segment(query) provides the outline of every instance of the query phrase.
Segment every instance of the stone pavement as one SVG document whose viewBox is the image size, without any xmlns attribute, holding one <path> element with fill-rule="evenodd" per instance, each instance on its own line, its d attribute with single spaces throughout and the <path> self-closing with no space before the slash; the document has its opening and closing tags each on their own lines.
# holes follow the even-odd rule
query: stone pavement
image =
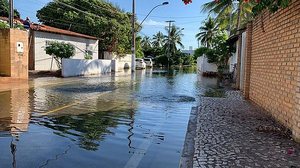
<svg viewBox="0 0 300 168">
<path fill-rule="evenodd" d="M 228 91 L 226 98 L 202 98 L 199 107 L 196 108 L 195 121 L 189 122 L 189 129 L 187 135 L 191 134 L 193 122 L 195 123 L 194 134 L 194 142 L 188 137 L 187 138 L 180 167 L 192 167 L 196 168 L 201 167 L 256 167 L 260 168 L 262 167 L 295 168 L 300 167 L 300 144 L 298 144 L 291 139 L 291 132 L 276 122 L 260 108 L 244 100 L 241 96 L 238 91 Z M 189 143 L 194 143 L 194 147 L 190 156 L 190 162 L 187 161 L 188 153 L 186 149 Z"/>
</svg>

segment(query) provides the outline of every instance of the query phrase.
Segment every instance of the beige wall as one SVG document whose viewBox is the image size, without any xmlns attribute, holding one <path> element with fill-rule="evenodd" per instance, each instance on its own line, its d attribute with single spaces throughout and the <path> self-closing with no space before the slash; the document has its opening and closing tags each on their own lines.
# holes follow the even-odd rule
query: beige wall
<svg viewBox="0 0 300 168">
<path fill-rule="evenodd" d="M 47 41 L 50 42 L 55 41 L 69 43 L 73 44 L 75 46 L 76 52 L 75 56 L 71 58 L 78 59 L 84 59 L 86 49 L 93 51 L 93 59 L 98 59 L 98 40 L 89 39 L 70 36 L 58 34 L 43 32 L 35 31 L 33 35 L 34 35 L 34 40 L 32 40 L 32 41 L 34 45 L 30 60 L 29 62 L 30 62 L 35 64 L 30 66 L 32 70 L 51 70 L 51 66 L 52 58 L 51 56 L 46 54 L 45 49 Z M 58 70 L 55 60 L 53 60 L 52 69 L 53 70 Z"/>
<path fill-rule="evenodd" d="M 247 39 L 247 49 L 246 53 L 244 94 L 254 102 L 268 111 L 278 120 L 293 131 L 293 134 L 296 140 L 300 140 L 300 0 L 293 0 L 290 6 L 273 14 L 266 12 L 261 16 L 257 17 L 253 22 L 248 25 L 247 34 L 249 36 Z"/>
<path fill-rule="evenodd" d="M 105 52 L 104 53 L 104 59 L 111 60 L 115 60 L 116 68 L 116 70 L 114 68 L 113 71 L 114 71 L 124 71 L 124 69 L 130 69 L 131 67 L 131 65 L 132 55 L 128 54 L 120 55 L 115 54 L 117 53 Z"/>
<path fill-rule="evenodd" d="M 28 77 L 28 33 L 29 32 L 20 30 L 12 29 L 0 29 L 0 75 L 5 76 L 16 78 L 20 78 L 27 79 Z M 22 53 L 17 53 L 17 42 L 19 42 L 23 43 L 24 47 L 24 52 Z"/>
</svg>

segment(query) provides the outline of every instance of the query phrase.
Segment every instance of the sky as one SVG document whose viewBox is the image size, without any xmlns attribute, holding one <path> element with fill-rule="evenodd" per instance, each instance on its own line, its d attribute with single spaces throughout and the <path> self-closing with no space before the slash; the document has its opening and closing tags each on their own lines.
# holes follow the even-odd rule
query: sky
<svg viewBox="0 0 300 168">
<path fill-rule="evenodd" d="M 157 5 L 167 1 L 169 2 L 169 5 L 162 6 L 157 8 L 152 12 L 148 18 L 143 24 L 143 28 L 140 33 L 141 36 L 146 36 L 146 35 L 151 37 L 159 31 L 164 32 L 162 33 L 167 34 L 165 27 L 168 24 L 164 21 L 170 20 L 174 20 L 176 25 L 181 28 L 184 28 L 183 32 L 184 36 L 182 42 L 187 50 L 191 46 L 195 49 L 198 45 L 195 35 L 198 31 L 201 24 L 207 17 L 207 13 L 201 13 L 201 8 L 202 4 L 213 0 L 193 0 L 193 4 L 186 5 L 180 0 L 136 0 L 136 13 L 139 21 L 142 21 L 151 9 Z M 28 16 L 33 22 L 37 22 L 36 11 L 43 7 L 46 4 L 52 0 L 14 0 L 14 4 L 16 9 L 21 13 L 21 17 L 24 18 Z M 108 0 L 122 9 L 131 13 L 132 9 L 132 0 Z"/>
</svg>

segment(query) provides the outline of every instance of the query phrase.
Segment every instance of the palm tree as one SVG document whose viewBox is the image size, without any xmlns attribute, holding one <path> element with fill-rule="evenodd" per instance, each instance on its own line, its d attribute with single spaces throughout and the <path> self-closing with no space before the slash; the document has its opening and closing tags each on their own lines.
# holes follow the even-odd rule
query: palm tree
<svg viewBox="0 0 300 168">
<path fill-rule="evenodd" d="M 217 14 L 215 19 L 218 23 L 221 29 L 222 28 L 226 28 L 230 30 L 236 29 L 236 30 L 240 28 L 240 25 L 244 25 L 248 20 L 252 18 L 253 14 L 252 13 L 252 8 L 253 8 L 255 4 L 251 2 L 245 2 L 242 0 L 221 0 L 217 1 L 214 1 L 206 3 L 202 6 L 202 12 L 208 12 L 213 14 Z"/>
<path fill-rule="evenodd" d="M 182 39 L 183 35 L 182 30 L 174 25 L 172 26 L 171 26 L 170 30 L 166 29 L 168 31 L 169 35 L 165 35 L 163 40 L 165 51 L 172 56 L 176 53 L 178 46 L 182 48 L 184 48 L 183 44 L 182 43 Z"/>
<path fill-rule="evenodd" d="M 151 48 L 152 47 L 151 40 L 149 36 L 144 36 L 142 40 L 141 39 L 141 44 L 142 48 L 146 49 L 147 48 Z"/>
<path fill-rule="evenodd" d="M 158 33 L 153 36 L 153 46 L 158 47 L 159 47 L 159 48 L 163 46 L 163 43 L 164 37 L 163 33 L 159 31 Z"/>
<path fill-rule="evenodd" d="M 204 25 L 199 28 L 200 32 L 196 34 L 196 36 L 197 40 L 201 42 L 202 45 L 204 45 L 209 48 L 211 45 L 213 39 L 218 32 L 219 30 L 216 23 L 213 18 L 209 17 L 208 20 L 204 21 Z"/>
</svg>

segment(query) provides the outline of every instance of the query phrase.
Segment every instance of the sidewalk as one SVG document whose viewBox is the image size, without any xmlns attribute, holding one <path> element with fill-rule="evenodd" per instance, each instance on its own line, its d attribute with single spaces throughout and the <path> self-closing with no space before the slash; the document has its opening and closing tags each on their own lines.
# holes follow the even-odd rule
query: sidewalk
<svg viewBox="0 0 300 168">
<path fill-rule="evenodd" d="M 203 98 L 198 106 L 195 110 L 195 121 L 190 121 L 186 141 L 185 147 L 181 161 L 181 167 L 192 167 L 196 168 L 201 167 L 275 167 L 284 168 L 282 167 L 293 168 L 300 167 L 300 145 L 291 140 L 291 132 L 280 125 L 269 116 L 260 108 L 244 100 L 237 91 L 231 91 L 227 93 L 227 98 Z M 195 145 L 193 149 L 187 149 L 192 143 Z M 193 119 L 193 111 L 190 119 Z M 193 128 L 197 131 L 192 132 Z M 190 138 L 192 134 L 194 139 Z"/>
</svg>

